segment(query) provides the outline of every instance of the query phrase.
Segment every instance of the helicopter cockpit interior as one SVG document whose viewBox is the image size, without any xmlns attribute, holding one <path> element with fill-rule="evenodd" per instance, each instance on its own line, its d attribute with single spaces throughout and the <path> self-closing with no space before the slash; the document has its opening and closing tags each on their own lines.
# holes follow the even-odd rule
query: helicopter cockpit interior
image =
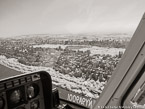
<svg viewBox="0 0 145 109">
<path fill-rule="evenodd" d="M 122 58 L 113 74 L 102 93 L 97 101 L 91 108 L 92 109 L 110 109 L 115 108 L 126 109 L 129 107 L 136 109 L 145 108 L 145 79 L 144 81 L 145 73 L 145 66 L 144 68 L 145 62 L 145 45 L 144 47 L 145 41 L 145 15 L 144 15 L 140 23 L 129 44 Z M 21 72 L 12 69 L 2 65 L 0 65 L 0 109 L 89 109 L 86 107 L 84 107 L 73 102 L 74 101 L 71 102 L 67 100 L 62 99 L 59 95 L 59 90 L 56 89 L 58 88 L 54 88 L 52 84 L 52 80 L 50 74 L 44 71 L 35 72 L 22 74 Z M 81 103 L 82 103 L 86 102 L 82 98 Z M 77 100 L 81 100 L 75 96 Z M 134 107 L 138 105 L 141 107 Z"/>
</svg>

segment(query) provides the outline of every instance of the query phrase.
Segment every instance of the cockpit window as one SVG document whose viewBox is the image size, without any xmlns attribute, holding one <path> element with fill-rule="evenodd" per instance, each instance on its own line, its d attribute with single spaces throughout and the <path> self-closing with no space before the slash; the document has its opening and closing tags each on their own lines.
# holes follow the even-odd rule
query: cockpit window
<svg viewBox="0 0 145 109">
<path fill-rule="evenodd" d="M 105 37 L 101 36 L 95 35 L 91 38 L 90 35 L 78 35 L 76 38 L 76 35 L 61 35 L 61 37 L 58 35 L 42 35 L 44 36 L 39 35 L 35 35 L 35 37 L 28 36 L 24 36 L 19 38 L 11 38 L 1 39 L 0 48 L 0 63 L 19 71 L 23 73 L 27 73 L 32 72 L 43 70 L 47 71 L 52 76 L 52 80 L 54 87 L 62 88 L 62 89 L 76 93 L 84 96 L 96 99 L 98 98 L 108 81 L 116 67 L 123 54 L 128 43 L 130 39 L 128 34 L 123 34 L 111 35 L 115 37 L 110 37 L 110 34 L 106 34 Z M 123 39 L 117 39 L 122 35 Z"/>
<path fill-rule="evenodd" d="M 144 66 L 140 72 L 140 74 L 141 76 L 137 78 L 138 80 L 136 84 L 135 83 L 133 88 L 128 95 L 124 101 L 124 105 L 126 105 L 132 107 L 133 107 L 133 109 L 139 108 L 140 109 L 144 109 L 145 107 L 145 80 L 144 82 L 145 74 L 145 68 Z"/>
<path fill-rule="evenodd" d="M 52 79 L 53 88 L 57 87 L 60 92 L 60 98 L 83 105 L 89 107 L 93 106 L 92 99 L 96 102 L 113 73 L 117 66 L 124 52 L 139 21 L 142 14 L 141 12 L 136 11 L 136 8 L 141 8 L 144 12 L 144 3 L 139 3 L 135 1 L 130 3 L 128 2 L 117 2 L 112 0 L 106 3 L 106 1 L 92 0 L 47 0 L 42 1 L 36 0 L 28 1 L 12 0 L 14 1 L 8 0 L 7 1 L 1 0 L 0 4 L 0 64 L 1 64 L 21 72 L 26 73 L 41 71 L 47 71 L 51 75 Z"/>
</svg>

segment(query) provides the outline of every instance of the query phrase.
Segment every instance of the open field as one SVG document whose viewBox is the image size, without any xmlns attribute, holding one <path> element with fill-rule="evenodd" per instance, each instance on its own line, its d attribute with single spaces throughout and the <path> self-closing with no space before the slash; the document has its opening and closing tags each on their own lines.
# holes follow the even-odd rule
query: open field
<svg viewBox="0 0 145 109">
<path fill-rule="evenodd" d="M 60 48 L 65 49 L 67 47 L 71 47 L 72 49 L 78 51 L 76 50 L 85 51 L 90 50 L 91 54 L 92 55 L 99 54 L 103 54 L 107 55 L 108 54 L 114 56 L 119 54 L 119 52 L 124 52 L 125 50 L 125 48 L 115 48 L 103 47 L 93 46 L 79 45 L 80 46 L 76 45 L 70 45 L 72 46 L 68 45 L 54 44 L 45 44 L 41 45 L 35 45 L 32 47 L 36 48 L 40 48 L 38 47 L 43 48 L 55 48 L 62 47 Z"/>
</svg>

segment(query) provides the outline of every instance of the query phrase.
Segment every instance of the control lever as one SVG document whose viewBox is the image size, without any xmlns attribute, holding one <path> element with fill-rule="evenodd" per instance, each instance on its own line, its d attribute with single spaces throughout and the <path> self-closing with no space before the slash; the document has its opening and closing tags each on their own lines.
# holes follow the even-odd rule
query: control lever
<svg viewBox="0 0 145 109">
<path fill-rule="evenodd" d="M 60 104 L 59 93 L 57 88 L 55 88 L 52 90 L 53 94 L 52 92 L 53 102 L 53 108 L 56 109 L 75 109 L 73 108 L 67 104 Z"/>
<path fill-rule="evenodd" d="M 59 89 L 56 88 L 52 89 L 52 93 L 53 101 L 53 107 L 55 107 L 55 108 L 59 106 L 60 105 L 59 94 L 58 90 Z"/>
</svg>

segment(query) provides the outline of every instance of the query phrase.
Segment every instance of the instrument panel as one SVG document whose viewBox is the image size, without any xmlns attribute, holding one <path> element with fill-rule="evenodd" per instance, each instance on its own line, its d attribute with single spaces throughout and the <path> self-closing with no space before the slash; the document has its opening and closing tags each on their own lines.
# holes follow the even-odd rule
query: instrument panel
<svg viewBox="0 0 145 109">
<path fill-rule="evenodd" d="M 14 77 L 0 81 L 0 109 L 45 109 L 47 108 L 51 109 L 52 105 L 51 107 L 52 102 L 51 97 L 52 89 L 51 79 L 48 73 L 44 72 L 39 72 L 35 73 Z M 44 89 L 45 87 L 45 91 Z"/>
<path fill-rule="evenodd" d="M 86 109 L 86 108 L 70 102 L 63 99 L 59 98 L 59 89 L 52 87 L 52 82 L 51 77 L 49 73 L 45 71 L 41 71 L 32 73 L 26 73 L 22 74 L 22 72 L 16 71 L 0 64 L 1 73 L 0 74 L 0 109 Z"/>
</svg>

